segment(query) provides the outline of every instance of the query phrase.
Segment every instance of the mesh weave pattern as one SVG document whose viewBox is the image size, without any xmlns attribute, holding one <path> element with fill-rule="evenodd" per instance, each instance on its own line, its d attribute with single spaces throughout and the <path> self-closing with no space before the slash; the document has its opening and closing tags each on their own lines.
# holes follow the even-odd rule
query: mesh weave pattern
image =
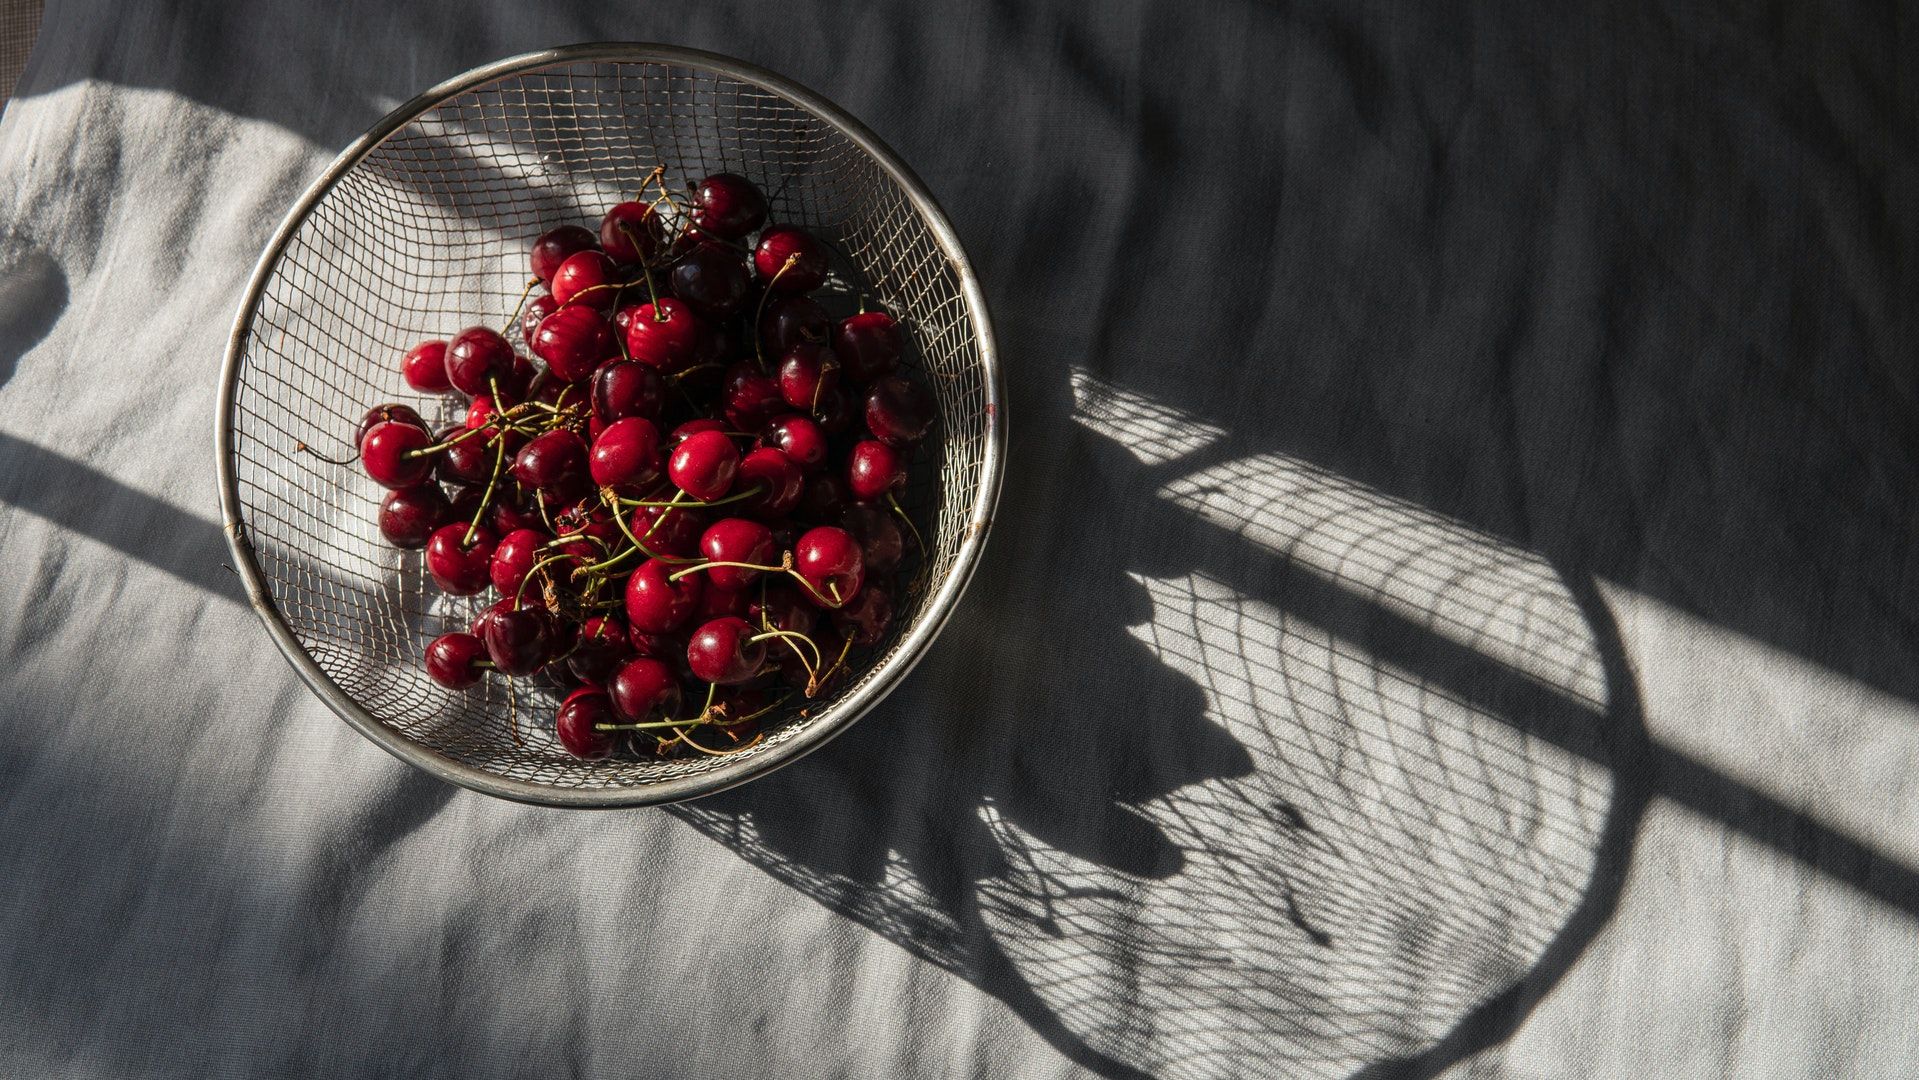
<svg viewBox="0 0 1919 1080">
<path fill-rule="evenodd" d="M 316 664 L 364 709 L 403 737 L 490 774 L 558 789 L 630 789 L 669 778 L 737 767 L 812 725 L 833 723 L 839 703 L 899 656 L 902 631 L 931 616 L 927 600 L 953 569 L 982 482 L 990 422 L 981 347 L 957 271 L 909 196 L 865 150 L 829 120 L 766 88 L 701 66 L 651 61 L 563 63 L 505 77 L 447 99 L 410 120 L 334 183 L 296 227 L 253 310 L 235 372 L 232 442 L 240 518 L 273 602 Z M 382 491 L 355 466 L 336 466 L 296 449 L 302 442 L 331 457 L 346 457 L 359 416 L 381 401 L 407 402 L 442 424 L 454 421 L 456 405 L 412 393 L 397 376 L 397 360 L 412 344 L 475 324 L 501 326 L 524 285 L 527 247 L 537 234 L 563 221 L 592 225 L 609 205 L 631 195 L 656 163 L 676 185 L 722 170 L 745 174 L 770 194 L 773 219 L 803 224 L 839 248 L 834 275 L 819 298 L 837 314 L 850 313 L 859 296 L 896 314 L 908 334 L 908 361 L 938 399 L 940 423 L 917 455 L 906 505 L 927 540 L 926 590 L 899 598 L 894 633 L 867 662 L 864 675 L 833 699 L 794 705 L 758 747 L 734 757 L 580 763 L 560 749 L 550 730 L 552 696 L 494 679 L 465 693 L 448 693 L 425 677 L 419 658 L 434 635 L 465 627 L 485 598 L 448 598 L 431 587 L 418 552 L 396 552 L 379 538 L 375 516 Z"/>
</svg>

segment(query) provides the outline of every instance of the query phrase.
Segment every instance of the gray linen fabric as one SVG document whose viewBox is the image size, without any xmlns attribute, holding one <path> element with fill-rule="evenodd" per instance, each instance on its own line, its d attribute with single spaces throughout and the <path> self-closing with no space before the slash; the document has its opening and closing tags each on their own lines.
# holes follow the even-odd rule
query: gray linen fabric
<svg viewBox="0 0 1919 1080">
<path fill-rule="evenodd" d="M 54 3 L 0 133 L 0 1076 L 745 1077 L 1896 1077 L 1919 1073 L 1919 566 L 1912 543 L 1919 460 L 1919 109 L 1914 12 L 1896 5 L 1622 3 L 962 4 Z M 210 428 L 220 351 L 248 270 L 287 205 L 339 147 L 401 99 L 470 65 L 549 44 L 656 39 L 730 52 L 807 82 L 863 118 L 924 175 L 978 263 L 1008 362 L 1014 442 L 1000 522 L 980 578 L 934 654 L 878 712 L 822 753 L 749 787 L 673 810 L 573 813 L 514 806 L 426 780 L 355 736 L 302 689 L 239 598 L 215 519 Z"/>
</svg>

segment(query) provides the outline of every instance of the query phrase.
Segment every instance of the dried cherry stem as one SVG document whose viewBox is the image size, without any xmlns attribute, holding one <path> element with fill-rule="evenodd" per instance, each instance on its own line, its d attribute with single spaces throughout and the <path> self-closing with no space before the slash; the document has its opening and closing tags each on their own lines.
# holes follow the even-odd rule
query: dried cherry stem
<svg viewBox="0 0 1919 1080">
<path fill-rule="evenodd" d="M 901 519 L 912 533 L 915 543 L 922 553 L 926 554 L 926 546 L 916 526 L 909 515 L 902 508 L 894 495 L 888 493 L 887 499 L 891 508 Z"/>
<path fill-rule="evenodd" d="M 473 542 L 475 534 L 495 495 L 504 467 L 506 441 L 502 438 L 496 442 L 494 466 L 474 516 L 463 536 L 462 547 L 469 545 Z"/>
<path fill-rule="evenodd" d="M 809 637 L 796 631 L 769 629 L 750 638 L 749 642 L 758 642 L 770 639 L 778 639 L 794 650 L 800 661 L 809 674 L 809 682 L 817 680 L 819 667 L 824 662 L 816 643 Z M 798 641 L 804 641 L 813 654 L 813 660 L 809 662 L 805 654 L 794 641 L 797 637 Z"/>
<path fill-rule="evenodd" d="M 768 281 L 766 286 L 762 291 L 756 310 L 752 328 L 754 334 L 756 359 L 762 371 L 769 370 L 763 354 L 762 335 L 758 332 L 767 299 L 773 292 L 773 287 L 782 275 L 796 265 L 800 257 L 797 251 L 787 257 L 780 268 Z"/>
<path fill-rule="evenodd" d="M 360 456 L 358 449 L 347 459 L 337 460 L 328 458 L 313 449 L 303 441 L 295 441 L 295 451 L 305 453 L 331 465 L 340 466 L 352 465 Z M 400 455 L 404 458 L 413 457 L 421 451 L 410 451 Z"/>
<path fill-rule="evenodd" d="M 505 325 L 500 332 L 503 337 L 512 329 L 532 290 L 542 280 L 536 277 L 528 281 L 512 311 Z"/>
<path fill-rule="evenodd" d="M 528 571 L 516 590 L 514 599 L 516 608 L 523 603 L 525 588 L 546 566 L 568 559 L 574 559 L 578 557 L 570 553 L 562 553 L 536 562 Z"/>
<path fill-rule="evenodd" d="M 843 665 L 850 651 L 852 643 L 852 637 L 843 638 L 842 647 L 833 664 L 829 666 L 825 670 L 815 682 L 809 684 L 806 695 L 809 699 L 815 696 L 820 688 L 834 677 Z"/>
<path fill-rule="evenodd" d="M 690 738 L 690 728 L 678 732 L 677 737 L 679 741 L 708 756 L 727 756 L 743 752 L 750 749 L 759 743 L 764 737 L 764 732 L 756 734 L 752 740 L 740 746 L 730 749 L 716 749 L 710 748 Z"/>
<path fill-rule="evenodd" d="M 715 507 L 747 499 L 762 492 L 764 488 L 760 484 L 714 501 L 700 501 L 696 500 L 682 501 L 676 498 L 671 500 L 638 500 L 615 497 L 615 501 L 623 505 L 638 507 L 675 507 L 692 509 Z"/>
</svg>

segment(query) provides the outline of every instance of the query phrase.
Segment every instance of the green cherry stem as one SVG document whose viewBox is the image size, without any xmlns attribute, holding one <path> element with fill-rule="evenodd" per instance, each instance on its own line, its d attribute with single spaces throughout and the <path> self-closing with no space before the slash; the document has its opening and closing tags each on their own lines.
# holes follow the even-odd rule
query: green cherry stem
<svg viewBox="0 0 1919 1080">
<path fill-rule="evenodd" d="M 519 298 L 500 333 L 504 337 L 512 328 L 530 295 L 531 289 L 540 283 L 540 279 L 536 277 L 528 281 Z"/>
<path fill-rule="evenodd" d="M 499 484 L 504 467 L 506 441 L 501 439 L 496 442 L 494 464 L 487 484 L 469 527 L 463 535 L 462 548 L 472 543 L 481 521 L 491 504 Z"/>
<path fill-rule="evenodd" d="M 615 497 L 615 501 L 623 505 L 637 507 L 678 507 L 691 509 L 717 507 L 746 499 L 761 493 L 764 489 L 760 484 L 714 501 L 699 501 L 695 500 L 681 501 L 677 498 L 670 500 L 638 500 Z"/>
</svg>

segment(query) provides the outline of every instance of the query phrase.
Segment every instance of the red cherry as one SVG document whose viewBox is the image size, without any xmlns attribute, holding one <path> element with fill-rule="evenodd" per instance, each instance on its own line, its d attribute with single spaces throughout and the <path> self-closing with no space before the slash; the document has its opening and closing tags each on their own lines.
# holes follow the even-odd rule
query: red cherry
<svg viewBox="0 0 1919 1080">
<path fill-rule="evenodd" d="M 700 551 L 708 561 L 769 565 L 776 555 L 773 539 L 769 529 L 762 523 L 743 518 L 726 518 L 714 523 L 703 534 L 700 541 Z M 740 566 L 712 566 L 705 571 L 711 586 L 723 590 L 742 590 L 760 575 L 762 571 Z"/>
<path fill-rule="evenodd" d="M 628 353 L 635 360 L 667 373 L 678 371 L 693 361 L 704 327 L 684 301 L 671 297 L 661 297 L 657 302 L 637 305 L 629 316 L 626 330 Z"/>
<path fill-rule="evenodd" d="M 474 398 L 464 418 L 464 426 L 470 429 L 484 428 L 491 424 L 500 411 L 491 395 L 483 394 Z"/>
<path fill-rule="evenodd" d="M 388 542 L 401 549 L 417 549 L 424 546 L 432 532 L 447 522 L 452 507 L 438 484 L 423 483 L 414 487 L 388 491 L 382 501 L 378 517 L 379 530 Z"/>
<path fill-rule="evenodd" d="M 544 523 L 538 511 L 526 497 L 512 493 L 507 489 L 498 492 L 489 507 L 487 523 L 497 535 L 503 536 L 520 528 L 544 528 Z M 464 520 L 470 520 L 472 511 Z M 480 493 L 473 491 L 476 497 Z"/>
<path fill-rule="evenodd" d="M 631 655 L 626 629 L 616 616 L 593 616 L 582 623 L 577 640 L 566 660 L 567 666 L 572 673 L 588 683 L 603 684 L 612 678 Z"/>
<path fill-rule="evenodd" d="M 642 506 L 635 509 L 630 525 L 633 532 L 649 552 L 678 559 L 695 558 L 698 554 L 698 542 L 708 523 L 708 519 L 700 510 L 684 507 Z"/>
<path fill-rule="evenodd" d="M 702 594 L 700 605 L 695 613 L 695 620 L 702 622 L 725 616 L 744 616 L 748 607 L 748 589 L 719 589 L 709 580 Z"/>
<path fill-rule="evenodd" d="M 765 220 L 767 212 L 766 200 L 758 188 L 745 178 L 736 174 L 722 173 L 707 177 L 698 184 L 693 195 L 693 220 L 702 230 L 724 239 L 740 239 L 758 228 Z"/>
<path fill-rule="evenodd" d="M 421 343 L 406 353 L 401 362 L 401 373 L 408 386 L 423 393 L 444 393 L 452 388 L 447 376 L 444 360 L 447 343 L 441 340 L 430 340 Z"/>
<path fill-rule="evenodd" d="M 832 324 L 827 312 L 807 296 L 783 295 L 769 300 L 761 313 L 757 328 L 764 355 L 782 357 L 791 349 L 804 341 L 823 343 L 829 338 Z"/>
<path fill-rule="evenodd" d="M 781 449 L 804 471 L 813 471 L 825 463 L 828 451 L 825 434 L 811 417 L 798 414 L 790 414 L 773 419 L 767 424 L 762 438 L 766 444 Z"/>
<path fill-rule="evenodd" d="M 675 571 L 675 565 L 660 559 L 648 559 L 629 577 L 625 597 L 625 608 L 629 625 L 635 631 L 652 634 L 666 634 L 682 624 L 697 608 L 703 586 L 700 574 L 689 574 L 674 581 L 668 580 Z"/>
<path fill-rule="evenodd" d="M 694 676 L 705 682 L 728 685 L 744 682 L 757 675 L 766 662 L 765 642 L 753 641 L 755 630 L 741 618 L 729 616 L 711 620 L 697 629 L 689 641 L 687 651 L 688 664 Z"/>
<path fill-rule="evenodd" d="M 604 425 L 629 417 L 641 417 L 656 421 L 659 417 L 664 401 L 666 387 L 661 375 L 651 367 L 625 360 L 615 360 L 602 365 L 594 374 L 591 397 L 594 419 Z"/>
<path fill-rule="evenodd" d="M 586 250 L 569 256 L 554 273 L 551 286 L 554 299 L 563 307 L 576 303 L 603 310 L 609 310 L 615 305 L 620 279 L 617 267 L 605 254 L 596 250 Z"/>
<path fill-rule="evenodd" d="M 559 308 L 559 303 L 548 294 L 542 294 L 531 297 L 521 314 L 519 323 L 523 339 L 530 343 L 534 337 L 541 321 Z"/>
<path fill-rule="evenodd" d="M 594 308 L 582 304 L 560 308 L 542 320 L 529 342 L 530 351 L 547 363 L 554 376 L 565 383 L 590 376 L 598 364 L 616 349 L 612 332 L 604 317 Z"/>
<path fill-rule="evenodd" d="M 842 635 L 851 639 L 856 646 L 870 646 L 877 643 L 890 625 L 893 615 L 893 607 L 890 594 L 876 584 L 867 584 L 848 604 L 832 613 L 832 621 Z"/>
<path fill-rule="evenodd" d="M 513 610 L 520 606 L 514 597 L 508 596 L 489 605 L 476 614 L 471 623 L 470 633 L 484 644 L 485 628 L 494 616 L 502 612 Z"/>
<path fill-rule="evenodd" d="M 840 608 L 853 599 L 863 583 L 864 569 L 860 546 L 845 530 L 831 526 L 821 526 L 810 530 L 799 538 L 794 547 L 794 570 L 807 587 L 814 602 L 826 608 Z"/>
<path fill-rule="evenodd" d="M 865 569 L 875 575 L 889 574 L 895 570 L 903 559 L 904 547 L 904 535 L 891 512 L 869 504 L 854 504 L 846 508 L 839 523 L 859 542 Z"/>
<path fill-rule="evenodd" d="M 562 225 L 544 233 L 535 240 L 530 255 L 531 269 L 535 277 L 544 282 L 551 281 L 559 267 L 574 254 L 592 249 L 595 244 L 595 237 L 589 230 L 576 225 Z"/>
<path fill-rule="evenodd" d="M 426 647 L 424 665 L 429 677 L 442 686 L 454 690 L 464 689 L 478 683 L 485 671 L 478 665 L 488 657 L 483 642 L 472 634 L 455 632 L 439 636 Z"/>
<path fill-rule="evenodd" d="M 600 244 L 608 256 L 620 264 L 635 264 L 651 258 L 657 251 L 662 241 L 660 222 L 651 205 L 643 202 L 629 201 L 614 205 L 602 219 L 599 231 Z"/>
<path fill-rule="evenodd" d="M 741 460 L 734 486 L 744 489 L 755 485 L 762 489 L 760 494 L 740 503 L 740 513 L 765 521 L 781 518 L 791 513 L 798 504 L 804 489 L 804 477 L 798 466 L 780 449 L 762 446 L 751 451 Z"/>
<path fill-rule="evenodd" d="M 709 431 L 722 432 L 727 430 L 725 422 L 709 417 L 700 417 L 682 423 L 671 432 L 667 444 L 675 446 L 696 434 Z"/>
<path fill-rule="evenodd" d="M 615 711 L 626 721 L 636 723 L 675 718 L 681 709 L 682 693 L 680 683 L 671 666 L 657 658 L 643 656 L 625 663 L 608 683 L 607 688 Z"/>
<path fill-rule="evenodd" d="M 560 489 L 564 485 L 584 479 L 587 475 L 587 448 L 580 436 L 565 428 L 557 428 L 536 436 L 520 449 L 511 467 L 512 476 L 522 487 L 544 491 Z"/>
<path fill-rule="evenodd" d="M 897 323 L 891 315 L 879 310 L 860 313 L 841 320 L 833 330 L 832 341 L 834 350 L 846 368 L 847 377 L 855 382 L 866 383 L 892 373 L 898 366 L 904 350 L 903 336 Z"/>
<path fill-rule="evenodd" d="M 485 484 L 491 477 L 494 450 L 491 439 L 484 435 L 473 434 L 472 430 L 462 425 L 455 425 L 440 431 L 435 441 L 447 447 L 437 455 L 436 472 L 439 479 L 450 484 L 471 486 Z"/>
<path fill-rule="evenodd" d="M 712 243 L 702 243 L 681 255 L 674 264 L 669 276 L 673 293 L 703 318 L 716 321 L 730 318 L 742 310 L 748 295 L 751 279 L 744 262 L 728 248 Z"/>
<path fill-rule="evenodd" d="M 515 530 L 501 538 L 495 548 L 489 563 L 489 577 L 494 588 L 503 596 L 511 598 L 517 596 L 524 580 L 533 566 L 541 557 L 540 547 L 551 538 L 543 531 L 528 528 Z"/>
<path fill-rule="evenodd" d="M 824 392 L 837 387 L 840 365 L 837 358 L 829 348 L 814 342 L 803 342 L 786 352 L 781 358 L 778 370 L 778 384 L 782 398 L 791 408 L 810 412 L 815 408 Z"/>
<path fill-rule="evenodd" d="M 431 430 L 417 411 L 410 407 L 402 404 L 387 403 L 373 407 L 364 414 L 355 434 L 355 443 L 362 441 L 367 433 L 377 424 L 384 422 L 392 422 L 408 424 L 425 432 Z"/>
<path fill-rule="evenodd" d="M 504 386 L 514 377 L 516 358 L 511 345 L 497 332 L 486 326 L 475 326 L 462 331 L 450 341 L 445 354 L 446 374 L 451 385 L 470 397 L 488 393 L 490 380 L 497 380 Z"/>
<path fill-rule="evenodd" d="M 818 609 L 806 601 L 798 589 L 786 581 L 775 581 L 765 587 L 763 597 L 753 597 L 748 606 L 747 619 L 757 625 L 764 619 L 765 624 L 776 630 L 798 633 L 810 637 L 817 623 Z"/>
<path fill-rule="evenodd" d="M 723 409 L 727 422 L 739 430 L 758 430 L 773 417 L 788 409 L 777 383 L 769 376 L 761 372 L 750 362 L 742 361 L 727 368 L 723 385 Z"/>
<path fill-rule="evenodd" d="M 871 502 L 903 490 L 908 479 L 903 457 L 898 449 L 878 440 L 863 440 L 853 446 L 848 456 L 848 488 L 854 499 L 863 502 Z"/>
<path fill-rule="evenodd" d="M 484 637 L 489 655 L 500 672 L 511 675 L 527 675 L 538 671 L 553 656 L 555 632 L 554 618 L 544 608 L 527 606 L 496 612 L 488 620 L 484 629 Z"/>
<path fill-rule="evenodd" d="M 401 421 L 382 421 L 372 426 L 360 440 L 360 453 L 363 469 L 377 482 L 390 489 L 408 488 L 419 484 L 431 474 L 434 464 L 433 457 L 424 455 L 408 457 L 412 453 L 431 445 L 431 436 L 422 428 Z"/>
<path fill-rule="evenodd" d="M 668 462 L 668 474 L 673 483 L 695 499 L 708 502 L 724 497 L 731 488 L 740 460 L 740 455 L 729 437 L 718 431 L 708 430 L 691 435 L 674 448 Z"/>
<path fill-rule="evenodd" d="M 864 416 L 868 429 L 876 437 L 895 446 L 907 446 L 919 441 L 932 426 L 935 416 L 935 406 L 930 396 L 919 384 L 899 376 L 887 376 L 870 386 L 865 402 Z"/>
<path fill-rule="evenodd" d="M 658 480 L 661 470 L 660 436 L 657 427 L 649 420 L 638 417 L 628 417 L 609 424 L 592 443 L 589 460 L 590 474 L 595 485 L 634 488 L 649 486 Z"/>
<path fill-rule="evenodd" d="M 599 731 L 599 725 L 616 723 L 616 719 L 607 691 L 594 687 L 582 687 L 571 692 L 555 712 L 556 735 L 563 748 L 575 757 L 586 760 L 599 760 L 611 756 L 616 745 L 615 732 Z"/>
<path fill-rule="evenodd" d="M 441 589 L 453 595 L 474 595 L 485 589 L 489 582 L 490 561 L 496 546 L 495 535 L 485 525 L 473 530 L 474 540 L 470 545 L 462 543 L 469 526 L 464 522 L 455 522 L 444 526 L 434 532 L 427 541 L 425 562 L 430 575 Z"/>
<path fill-rule="evenodd" d="M 803 293 L 815 290 L 825 281 L 828 270 L 827 250 L 821 242 L 805 230 L 796 226 L 780 224 L 768 226 L 762 233 L 754 254 L 754 264 L 759 277 L 769 290 L 780 293 Z"/>
</svg>

